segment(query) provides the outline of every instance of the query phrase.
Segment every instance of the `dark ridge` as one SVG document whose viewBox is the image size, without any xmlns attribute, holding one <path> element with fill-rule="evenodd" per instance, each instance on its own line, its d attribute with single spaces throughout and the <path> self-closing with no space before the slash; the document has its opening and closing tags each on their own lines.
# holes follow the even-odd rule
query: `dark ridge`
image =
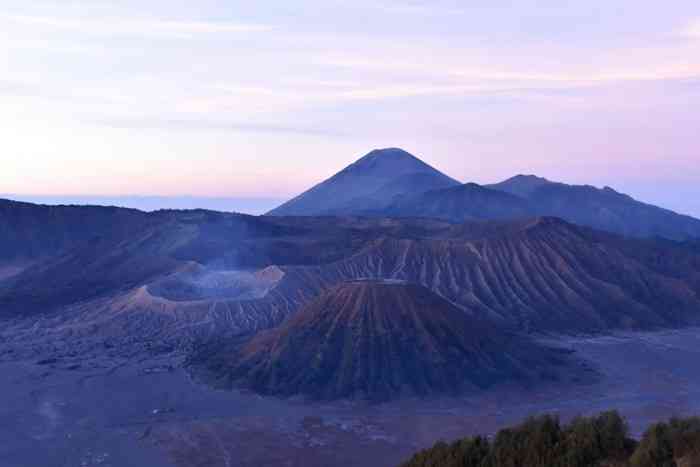
<svg viewBox="0 0 700 467">
<path fill-rule="evenodd" d="M 386 215 L 404 217 L 419 217 L 436 218 L 460 223 L 469 220 L 491 219 L 495 220 L 520 218 L 532 215 L 530 207 L 526 200 L 512 194 L 486 188 L 474 183 L 468 183 L 463 185 L 437 190 L 430 191 L 416 195 L 408 195 L 398 198 L 382 212 Z"/>
<path fill-rule="evenodd" d="M 531 175 L 519 175 L 500 183 L 487 186 L 492 189 L 498 190 L 522 197 L 529 203 L 529 209 L 532 214 L 560 217 L 574 223 L 629 236 L 650 238 L 661 237 L 678 240 L 684 240 L 700 237 L 700 220 L 665 209 L 638 201 L 628 195 L 619 192 L 608 186 L 601 189 L 588 185 L 570 185 L 549 180 Z"/>
</svg>

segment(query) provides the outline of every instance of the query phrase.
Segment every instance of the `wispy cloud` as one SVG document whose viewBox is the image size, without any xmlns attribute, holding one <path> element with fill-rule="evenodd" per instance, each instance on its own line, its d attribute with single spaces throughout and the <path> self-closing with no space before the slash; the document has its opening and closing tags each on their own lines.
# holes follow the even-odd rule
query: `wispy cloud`
<svg viewBox="0 0 700 467">
<path fill-rule="evenodd" d="M 292 126 L 270 123 L 258 123 L 230 122 L 218 120 L 173 119 L 163 118 L 135 118 L 110 118 L 86 120 L 86 123 L 120 129 L 144 129 L 177 130 L 216 131 L 228 131 L 252 133 L 295 134 L 300 135 L 323 136 L 329 137 L 342 136 L 340 131 L 314 127 Z"/>
<path fill-rule="evenodd" d="M 389 1 L 383 2 L 378 2 L 368 2 L 362 6 L 366 8 L 371 8 L 384 11 L 388 13 L 428 16 L 441 15 L 462 15 L 467 13 L 467 9 L 463 8 L 458 8 L 442 5 L 435 1 L 429 2 L 405 2 L 407 1 L 393 2 Z"/>
<path fill-rule="evenodd" d="M 456 80 L 456 84 L 447 87 L 461 92 L 460 89 L 475 90 L 482 90 L 510 88 L 563 88 L 610 84 L 621 82 L 657 81 L 694 79 L 700 77 L 700 63 L 682 62 L 656 66 L 652 68 L 641 68 L 628 69 L 622 68 L 572 73 L 552 72 L 527 72 L 482 68 L 464 68 L 457 64 L 443 66 L 431 69 L 444 79 Z M 316 63 L 342 68 L 384 72 L 425 72 L 426 68 L 424 64 L 406 61 L 374 60 L 333 57 L 318 57 Z"/>
<path fill-rule="evenodd" d="M 23 15 L 1 15 L 0 20 L 20 25 L 82 32 L 103 35 L 127 35 L 189 37 L 200 35 L 235 33 L 249 33 L 269 31 L 273 29 L 271 25 L 209 21 L 187 21 L 156 19 L 105 17 L 100 18 L 92 17 L 81 18 L 71 17 L 37 16 Z"/>
</svg>

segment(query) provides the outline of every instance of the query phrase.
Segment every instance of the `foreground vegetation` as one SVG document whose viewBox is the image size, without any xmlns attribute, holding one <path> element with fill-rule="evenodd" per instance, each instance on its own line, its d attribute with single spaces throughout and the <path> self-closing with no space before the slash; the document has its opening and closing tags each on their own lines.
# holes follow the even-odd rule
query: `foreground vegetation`
<svg viewBox="0 0 700 467">
<path fill-rule="evenodd" d="M 665 423 L 658 423 L 650 426 L 639 442 L 630 438 L 627 423 L 615 410 L 592 417 L 580 417 L 563 426 L 557 417 L 548 415 L 530 418 L 518 426 L 501 430 L 492 438 L 481 436 L 466 438 L 451 443 L 439 442 L 431 448 L 418 453 L 400 467 L 645 467 L 700 467 L 700 417 L 683 419 L 674 418 Z"/>
</svg>

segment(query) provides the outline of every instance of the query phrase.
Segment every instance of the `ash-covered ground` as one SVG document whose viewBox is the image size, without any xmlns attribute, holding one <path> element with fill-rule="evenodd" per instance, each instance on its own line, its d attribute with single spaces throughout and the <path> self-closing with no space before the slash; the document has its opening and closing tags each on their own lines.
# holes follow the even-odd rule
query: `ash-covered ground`
<svg viewBox="0 0 700 467">
<path fill-rule="evenodd" d="M 700 413 L 700 372 L 696 371 L 700 353 L 700 328 L 671 331 L 617 334 L 602 337 L 550 338 L 547 342 L 572 348 L 576 354 L 602 374 L 597 383 L 574 386 L 553 386 L 535 391 L 501 390 L 458 399 L 407 400 L 372 406 L 349 402 L 324 404 L 266 398 L 238 392 L 216 391 L 191 379 L 181 366 L 184 357 L 178 353 L 119 352 L 109 349 L 84 356 L 63 351 L 56 360 L 43 347 L 41 354 L 22 351 L 16 342 L 0 344 L 0 467 L 76 467 L 305 466 L 391 466 L 439 439 L 450 439 L 478 432 L 487 434 L 532 414 L 555 412 L 564 418 L 616 408 L 626 415 L 635 434 L 650 422 L 677 414 L 686 415 Z"/>
</svg>

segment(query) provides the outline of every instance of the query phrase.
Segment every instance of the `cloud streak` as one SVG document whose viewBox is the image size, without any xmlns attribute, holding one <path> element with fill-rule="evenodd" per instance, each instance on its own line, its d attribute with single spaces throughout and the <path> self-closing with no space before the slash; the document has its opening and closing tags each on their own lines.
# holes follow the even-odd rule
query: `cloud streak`
<svg viewBox="0 0 700 467">
<path fill-rule="evenodd" d="M 22 26 L 41 27 L 57 30 L 62 30 L 101 35 L 129 35 L 178 37 L 182 38 L 193 37 L 198 35 L 256 33 L 269 31 L 274 29 L 271 25 L 205 21 L 186 21 L 155 19 L 129 18 L 102 18 L 90 17 L 86 18 L 19 15 L 2 15 L 0 20 Z"/>
<path fill-rule="evenodd" d="M 447 78 L 459 78 L 464 83 L 481 83 L 484 91 L 494 87 L 501 83 L 511 83 L 509 87 L 575 87 L 624 82 L 682 80 L 700 77 L 700 63 L 683 62 L 676 64 L 669 64 L 647 68 L 629 69 L 614 69 L 574 73 L 558 73 L 509 71 L 481 69 L 464 69 L 457 64 L 438 68 L 440 75 Z M 316 59 L 317 63 L 342 68 L 376 71 L 392 71 L 415 72 L 425 71 L 425 65 L 406 61 L 393 61 L 344 58 L 332 58 L 322 57 Z M 700 38 L 700 27 L 698 31 Z"/>
<path fill-rule="evenodd" d="M 203 131 L 216 131 L 270 134 L 288 134 L 333 137 L 344 136 L 342 132 L 336 130 L 312 127 L 282 125 L 271 123 L 259 123 L 233 122 L 209 120 L 156 118 L 135 118 L 120 118 L 86 119 L 86 123 L 118 129 L 133 129 L 180 130 Z"/>
</svg>

